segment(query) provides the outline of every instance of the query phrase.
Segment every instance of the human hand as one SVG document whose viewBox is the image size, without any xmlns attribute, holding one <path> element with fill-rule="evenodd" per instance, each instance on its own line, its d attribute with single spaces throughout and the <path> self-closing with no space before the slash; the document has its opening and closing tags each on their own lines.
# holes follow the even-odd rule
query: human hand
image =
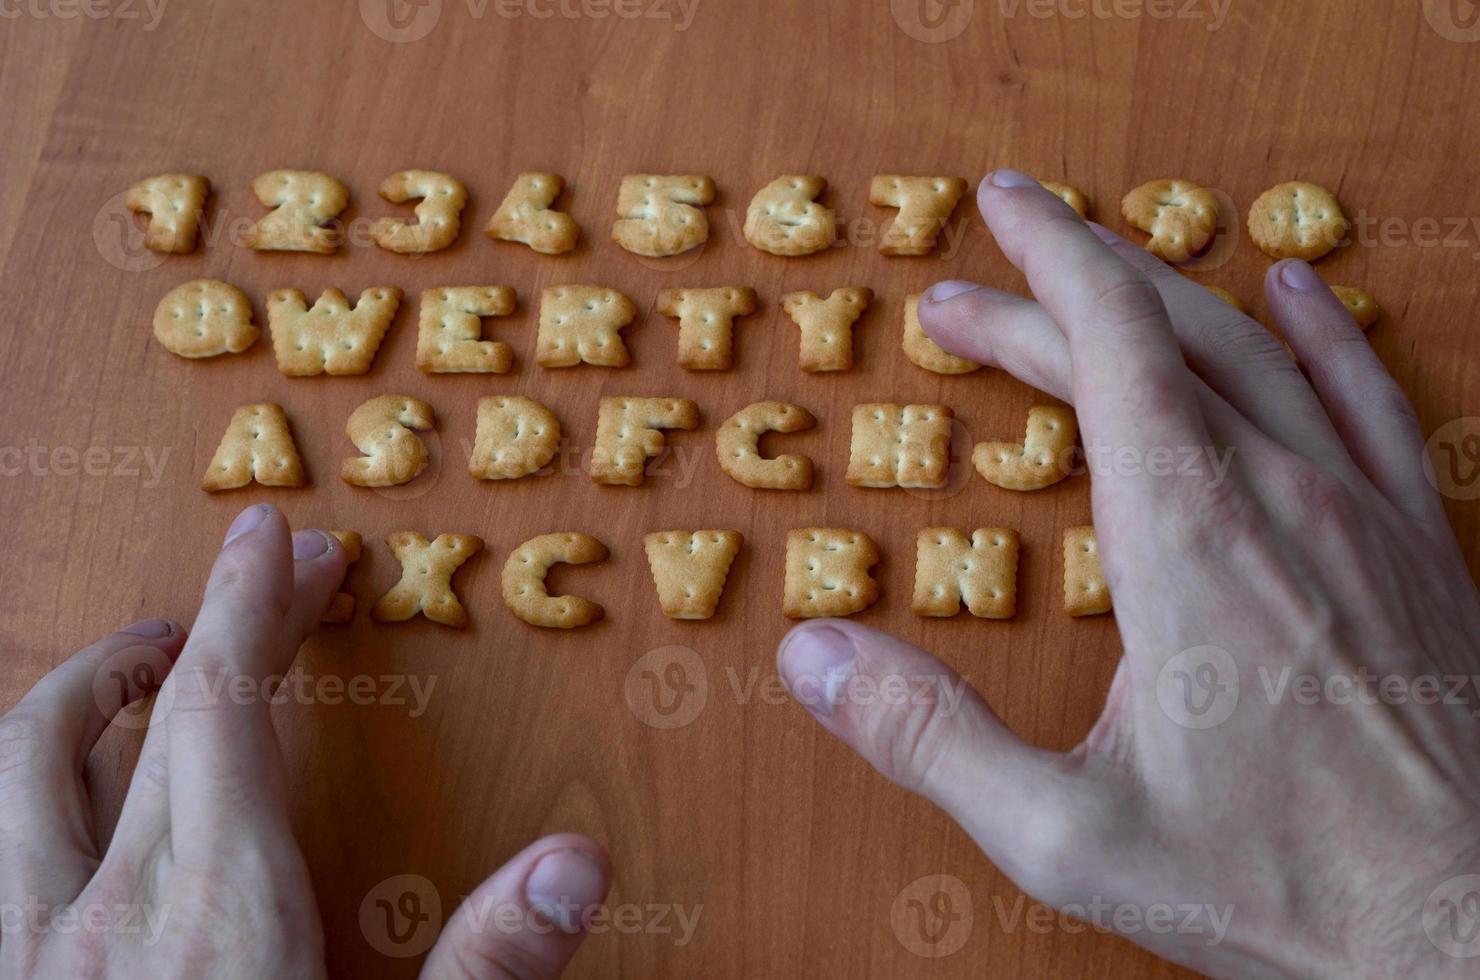
<svg viewBox="0 0 1480 980">
<path fill-rule="evenodd" d="M 303 639 L 317 625 L 345 573 L 345 555 L 333 537 L 316 529 L 291 533 L 282 513 L 260 504 L 237 516 L 215 565 L 191 637 L 177 623 L 148 619 L 80 651 L 39 682 L 0 722 L 0 976 L 167 976 L 313 977 L 325 974 L 322 930 L 307 868 L 291 832 L 284 767 L 265 698 L 222 697 L 225 684 L 263 692 L 287 672 Z M 532 844 L 480 885 L 453 916 L 425 962 L 424 976 L 493 977 L 557 977 L 581 941 L 581 915 L 604 898 L 608 877 L 605 854 L 588 838 L 557 834 Z M 114 715 L 159 687 L 158 699 L 123 809 L 106 853 L 99 848 L 82 773 L 87 756 Z"/>
<path fill-rule="evenodd" d="M 937 691 L 961 681 L 945 664 L 897 639 L 846 621 L 815 621 L 793 629 L 777 653 L 782 676 L 819 722 L 894 781 L 935 801 L 1027 892 L 1054 906 L 1204 907 L 1230 914 L 1221 942 L 1209 942 L 1210 928 L 1139 931 L 1128 938 L 1188 967 L 1223 976 L 1461 976 L 1480 949 L 1468 912 L 1480 901 L 1480 872 L 1480 731 L 1469 696 L 1454 704 L 1446 680 L 1480 672 L 1480 600 L 1422 463 L 1424 442 L 1411 407 L 1345 309 L 1306 263 L 1279 262 L 1266 277 L 1267 303 L 1310 377 L 1269 332 L 1170 267 L 1077 215 L 1026 175 L 1000 170 L 981 184 L 978 204 L 1006 257 L 1026 275 L 1036 301 L 964 283 L 938 283 L 920 304 L 921 326 L 945 350 L 1002 369 L 1076 406 L 1091 478 L 1095 529 L 1125 651 L 1101 717 L 1084 742 L 1066 755 L 1033 748 L 1009 732 L 978 695 L 891 705 L 848 695 L 854 681 L 934 678 Z M 1361 697 L 1363 678 L 1396 678 L 1404 697 Z M 1165 451 L 1201 462 L 1163 475 L 1149 463 Z M 1294 695 L 1302 676 L 1318 687 L 1315 698 Z M 1222 475 L 1213 461 L 1230 449 L 1231 467 Z"/>
</svg>

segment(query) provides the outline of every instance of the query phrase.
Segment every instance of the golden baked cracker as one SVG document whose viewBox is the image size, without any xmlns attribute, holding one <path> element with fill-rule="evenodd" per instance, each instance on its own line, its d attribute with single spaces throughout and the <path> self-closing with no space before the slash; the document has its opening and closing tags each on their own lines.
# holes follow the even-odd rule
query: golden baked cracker
<svg viewBox="0 0 1480 980">
<path fill-rule="evenodd" d="M 416 359 L 418 368 L 425 373 L 507 373 L 513 366 L 512 346 L 504 342 L 482 340 L 482 318 L 508 316 L 515 311 L 516 293 L 510 286 L 486 286 L 445 287 L 424 291 L 421 295 Z"/>
<path fill-rule="evenodd" d="M 590 467 L 590 478 L 598 484 L 636 486 L 642 484 L 646 460 L 661 452 L 665 444 L 663 429 L 693 430 L 698 424 L 698 411 L 694 402 L 687 399 L 671 398 L 606 397 L 600 400 L 597 431 Z"/>
<path fill-rule="evenodd" d="M 1240 312 L 1246 315 L 1248 314 L 1248 309 L 1236 296 L 1229 291 L 1221 287 L 1209 285 L 1204 287 L 1216 297 Z"/>
<path fill-rule="evenodd" d="M 720 467 L 734 480 L 751 488 L 803 491 L 810 490 L 813 479 L 813 464 L 810 458 L 800 455 L 785 454 L 772 459 L 761 457 L 758 440 L 767 432 L 791 433 L 809 430 L 816 425 L 814 417 L 802 407 L 777 401 L 764 401 L 746 406 L 726 420 L 717 433 L 716 451 Z"/>
<path fill-rule="evenodd" d="M 1071 457 L 1077 434 L 1077 417 L 1072 409 L 1049 406 L 1035 406 L 1029 409 L 1025 439 L 1022 443 L 984 442 L 976 445 L 972 455 L 973 465 L 988 483 L 1010 490 L 1023 491 L 1040 490 L 1058 483 L 1069 475 L 1072 465 Z"/>
<path fill-rule="evenodd" d="M 1335 249 L 1345 238 L 1349 225 L 1335 196 L 1323 187 L 1309 182 L 1295 181 L 1279 184 L 1261 194 L 1250 208 L 1248 226 L 1251 238 L 1262 251 L 1277 259 L 1298 258 L 1309 262 L 1317 260 Z"/>
<path fill-rule="evenodd" d="M 596 366 L 625 367 L 630 363 L 630 357 L 619 332 L 635 318 L 636 306 L 622 293 L 605 287 L 584 285 L 559 285 L 546 288 L 542 293 L 537 337 L 536 360 L 540 366 L 548 368 L 570 367 L 584 362 Z"/>
<path fill-rule="evenodd" d="M 789 531 L 787 542 L 783 599 L 783 614 L 790 618 L 838 617 L 852 615 L 872 605 L 879 596 L 878 584 L 868 571 L 881 559 L 878 548 L 865 533 L 845 529 L 816 527 Z"/>
<path fill-rule="evenodd" d="M 267 303 L 269 328 L 279 370 L 287 376 L 356 375 L 367 373 L 400 304 L 403 292 L 397 287 L 373 287 L 363 291 L 357 304 L 351 307 L 344 293 L 336 288 L 327 288 L 309 309 L 304 293 L 296 288 L 275 290 L 269 294 Z"/>
<path fill-rule="evenodd" d="M 709 619 L 714 615 L 723 591 L 730 567 L 743 542 L 741 533 L 730 530 L 702 530 L 698 531 L 665 531 L 644 535 L 644 546 L 664 614 L 670 619 L 691 620 Z"/>
<path fill-rule="evenodd" d="M 851 369 L 854 363 L 852 328 L 874 297 L 872 290 L 860 286 L 835 289 L 826 300 L 810 290 L 784 294 L 781 299 L 784 311 L 800 329 L 800 366 L 803 371 L 816 373 Z"/>
<path fill-rule="evenodd" d="M 580 227 L 570 215 L 553 209 L 552 205 L 563 191 L 564 181 L 560 176 L 549 173 L 530 172 L 520 174 L 486 227 L 485 234 L 490 238 L 521 243 L 540 253 L 551 255 L 567 253 L 576 247 L 580 233 Z"/>
<path fill-rule="evenodd" d="M 975 530 L 970 538 L 954 528 L 934 527 L 921 530 L 917 538 L 917 558 L 912 609 L 916 614 L 926 617 L 950 617 L 958 614 L 963 600 L 972 616 L 988 619 L 1010 619 L 1016 614 L 1016 579 L 1020 543 L 1017 531 L 1001 528 L 988 528 Z"/>
<path fill-rule="evenodd" d="M 905 300 L 902 340 L 902 349 L 909 360 L 922 369 L 941 375 L 960 375 L 975 372 L 983 366 L 979 363 L 948 353 L 925 334 L 919 320 L 918 309 L 922 293 L 906 295 Z"/>
<path fill-rule="evenodd" d="M 340 181 L 326 174 L 309 171 L 275 170 L 260 175 L 253 182 L 253 190 L 261 205 L 275 209 L 260 220 L 247 234 L 245 244 L 256 250 L 303 251 L 327 254 L 337 251 L 342 235 L 338 229 L 327 227 L 347 205 L 349 197 L 347 189 Z"/>
<path fill-rule="evenodd" d="M 356 604 L 355 597 L 348 592 L 340 591 L 333 596 L 321 621 L 325 623 L 338 624 L 348 623 L 352 620 Z M 340 530 L 327 532 L 334 536 L 345 553 L 347 567 L 358 562 L 362 555 L 362 537 L 358 532 L 350 530 Z"/>
<path fill-rule="evenodd" d="M 474 478 L 486 480 L 515 479 L 538 472 L 555 456 L 561 437 L 561 428 L 555 415 L 541 403 L 523 396 L 491 396 L 479 399 L 474 445 L 468 468 Z"/>
<path fill-rule="evenodd" d="M 149 220 L 145 236 L 145 247 L 153 251 L 171 253 L 188 253 L 195 250 L 199 226 L 210 187 L 209 181 L 202 176 L 182 174 L 165 174 L 142 180 L 131 187 L 125 197 L 125 206 L 134 214 L 148 214 Z"/>
<path fill-rule="evenodd" d="M 346 428 L 348 436 L 363 456 L 343 459 L 340 476 L 344 482 L 360 487 L 386 487 L 408 483 L 425 470 L 429 462 L 429 450 L 416 432 L 430 430 L 435 426 L 434 412 L 429 404 L 409 396 L 387 394 L 367 400 L 350 415 Z"/>
<path fill-rule="evenodd" d="M 1063 200 L 1082 218 L 1087 218 L 1089 202 L 1085 194 L 1074 186 L 1054 181 L 1044 180 L 1040 182 L 1043 187 Z"/>
<path fill-rule="evenodd" d="M 383 217 L 375 221 L 371 228 L 372 239 L 383 249 L 402 254 L 434 252 L 446 248 L 456 240 L 460 231 L 460 217 L 468 196 L 465 186 L 451 175 L 433 171 L 410 169 L 391 175 L 380 186 L 379 193 L 387 201 L 395 204 L 417 199 L 415 223 L 394 217 Z"/>
<path fill-rule="evenodd" d="M 822 177 L 801 175 L 784 175 L 772 181 L 756 193 L 748 208 L 743 233 L 749 243 L 760 250 L 779 256 L 800 256 L 814 253 L 830 246 L 836 238 L 836 216 L 834 211 L 815 202 L 825 190 L 828 184 Z"/>
<path fill-rule="evenodd" d="M 880 253 L 891 256 L 920 256 L 929 254 L 934 247 L 937 238 L 967 188 L 966 180 L 955 177 L 880 175 L 873 178 L 870 191 L 870 204 L 898 208 L 898 213 L 881 238 Z"/>
<path fill-rule="evenodd" d="M 656 308 L 661 315 L 679 318 L 678 364 L 689 370 L 728 370 L 733 362 L 733 322 L 735 318 L 753 313 L 756 308 L 756 292 L 748 287 L 726 286 L 713 288 L 664 289 L 658 295 Z"/>
<path fill-rule="evenodd" d="M 850 457 L 846 480 L 852 486 L 879 488 L 937 488 L 945 485 L 950 459 L 950 446 L 953 411 L 949 407 L 937 405 L 906 405 L 872 403 L 856 405 L 853 412 Z"/>
<path fill-rule="evenodd" d="M 435 623 L 461 629 L 468 623 L 468 615 L 452 586 L 452 579 L 458 568 L 483 548 L 483 540 L 473 535 L 442 533 L 431 543 L 419 532 L 403 531 L 389 535 L 386 540 L 402 567 L 401 577 L 397 584 L 377 601 L 370 615 L 379 622 L 398 622 L 411 619 L 419 612 Z"/>
<path fill-rule="evenodd" d="M 1094 526 L 1077 526 L 1064 531 L 1064 594 L 1065 610 L 1070 616 L 1081 617 L 1102 614 L 1110 611 L 1112 607 L 1111 597 L 1101 567 Z"/>
<path fill-rule="evenodd" d="M 602 618 L 605 610 L 599 604 L 575 595 L 552 597 L 548 594 L 545 581 L 549 570 L 555 564 L 576 565 L 604 561 L 609 553 L 605 545 L 593 537 L 580 532 L 565 532 L 540 535 L 524 543 L 511 554 L 504 567 L 501 582 L 504 601 L 511 612 L 526 623 L 537 627 L 571 629 L 587 625 Z"/>
<path fill-rule="evenodd" d="M 202 489 L 209 492 L 240 488 L 254 481 L 265 486 L 300 487 L 306 483 L 303 467 L 282 408 L 275 403 L 248 404 L 237 408 L 201 481 Z"/>
<path fill-rule="evenodd" d="M 159 343 L 172 353 L 185 358 L 206 358 L 228 353 L 238 353 L 251 347 L 260 335 L 260 330 L 253 322 L 251 302 L 242 291 L 229 283 L 213 279 L 198 279 L 175 287 L 158 303 L 153 322 L 154 334 Z"/>
<path fill-rule="evenodd" d="M 1203 251 L 1215 236 L 1219 217 L 1219 206 L 1216 196 L 1209 190 L 1189 181 L 1178 179 L 1162 179 L 1148 182 L 1128 193 L 1122 203 L 1122 214 L 1130 224 L 1151 236 L 1145 247 L 1151 253 L 1168 262 L 1180 263 Z"/>
<path fill-rule="evenodd" d="M 1381 308 L 1370 294 L 1355 287 L 1337 285 L 1330 288 L 1352 314 L 1361 329 L 1366 330 L 1375 324 L 1381 315 Z"/>
<path fill-rule="evenodd" d="M 702 207 L 712 202 L 716 187 L 710 178 L 696 175 L 661 175 L 641 174 L 625 176 L 620 186 L 617 208 L 618 218 L 613 227 L 612 239 L 626 251 L 646 257 L 664 257 L 678 254 L 704 243 L 708 236 L 708 219 Z"/>
</svg>

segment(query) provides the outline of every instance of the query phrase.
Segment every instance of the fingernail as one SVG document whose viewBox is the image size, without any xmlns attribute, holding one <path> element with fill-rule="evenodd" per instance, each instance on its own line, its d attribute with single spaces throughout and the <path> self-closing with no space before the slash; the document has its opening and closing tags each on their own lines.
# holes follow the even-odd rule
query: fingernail
<svg viewBox="0 0 1480 980">
<path fill-rule="evenodd" d="M 927 304 L 942 303 L 962 294 L 979 290 L 980 286 L 974 283 L 963 281 L 944 281 L 934 285 L 926 292 L 924 299 Z"/>
<path fill-rule="evenodd" d="M 1099 239 L 1107 244 L 1115 244 L 1122 240 L 1118 235 L 1107 228 L 1095 222 L 1087 222 L 1088 226 Z"/>
<path fill-rule="evenodd" d="M 810 710 L 824 717 L 831 717 L 845 686 L 853 675 L 856 650 L 851 640 L 840 630 L 825 625 L 803 629 L 793 634 L 781 656 L 781 671 L 794 698 Z"/>
<path fill-rule="evenodd" d="M 306 560 L 316 558 L 326 553 L 329 548 L 329 536 L 324 532 L 317 530 L 302 530 L 294 533 L 292 539 L 294 560 Z"/>
<path fill-rule="evenodd" d="M 133 635 L 150 638 L 161 638 L 169 636 L 174 631 L 171 623 L 165 620 L 156 618 L 139 621 L 123 628 L 121 632 Z"/>
<path fill-rule="evenodd" d="M 1322 292 L 1328 288 L 1325 282 L 1308 263 L 1300 260 L 1287 260 L 1280 269 L 1280 279 L 1283 284 L 1292 289 L 1302 292 Z"/>
<path fill-rule="evenodd" d="M 999 188 L 1009 189 L 1039 186 L 1038 180 L 1022 172 L 1010 169 L 1000 169 L 993 172 L 989 178 L 992 185 Z"/>
<path fill-rule="evenodd" d="M 240 513 L 229 528 L 223 547 L 228 546 L 234 541 L 259 526 L 271 511 L 273 506 L 266 504 L 251 506 Z"/>
<path fill-rule="evenodd" d="M 529 907 L 564 932 L 575 934 L 583 930 L 585 910 L 599 904 L 606 893 L 607 883 L 605 871 L 591 855 L 578 849 L 564 849 L 549 853 L 538 861 L 525 883 L 525 897 Z"/>
</svg>

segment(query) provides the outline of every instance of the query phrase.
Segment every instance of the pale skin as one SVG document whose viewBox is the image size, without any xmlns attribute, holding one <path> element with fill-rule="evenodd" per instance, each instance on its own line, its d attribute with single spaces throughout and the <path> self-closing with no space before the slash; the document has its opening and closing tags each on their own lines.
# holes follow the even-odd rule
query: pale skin
<svg viewBox="0 0 1480 980">
<path fill-rule="evenodd" d="M 1049 905 L 1202 905 L 1231 910 L 1224 936 L 1137 931 L 1127 937 L 1170 959 L 1217 976 L 1464 976 L 1476 962 L 1443 953 L 1426 928 L 1425 908 L 1453 877 L 1480 872 L 1480 775 L 1473 704 L 1270 699 L 1265 675 L 1444 677 L 1480 673 L 1480 598 L 1420 460 L 1424 441 L 1408 403 L 1344 308 L 1304 262 L 1279 262 L 1265 281 L 1269 309 L 1310 374 L 1308 379 L 1267 331 L 1135 246 L 1080 220 L 1064 203 L 1022 174 L 1001 170 L 982 182 L 978 203 L 1002 251 L 1029 278 L 1032 300 L 962 283 L 939 283 L 920 303 L 922 328 L 946 351 L 1003 369 L 1076 407 L 1091 472 L 1094 521 L 1125 652 L 1100 719 L 1082 745 L 1063 754 L 1030 747 L 1005 728 L 983 699 L 894 702 L 850 696 L 857 682 L 928 678 L 959 691 L 960 678 L 932 655 L 849 621 L 814 621 L 794 629 L 778 651 L 779 670 L 808 712 L 890 779 L 938 803 L 1028 893 Z M 137 937 L 64 934 L 42 928 L 0 932 L 0 974 L 23 976 L 116 973 L 322 976 L 322 935 L 304 862 L 289 827 L 284 768 L 265 704 L 208 697 L 221 674 L 261 679 L 284 672 L 342 580 L 344 555 L 322 531 L 292 532 L 274 508 L 247 509 L 228 535 L 189 640 L 177 624 L 148 620 L 74 655 L 0 720 L 0 907 L 32 898 L 44 905 L 169 904 L 178 911 L 152 946 Z M 532 844 L 481 885 L 464 906 L 509 905 L 569 928 L 481 929 L 460 910 L 426 960 L 426 976 L 556 977 L 580 942 L 582 913 L 602 901 L 610 872 L 602 850 L 586 838 L 560 834 Z M 99 695 L 93 681 L 102 668 L 164 663 L 168 676 L 119 823 L 104 854 L 96 841 L 81 766 L 110 717 L 145 691 Z M 1181 663 L 1235 673 L 1240 693 L 1218 724 L 1200 728 L 1158 689 Z M 1150 465 L 1160 449 L 1193 450 L 1203 464 L 1169 473 Z M 1224 658 L 1185 660 L 1211 648 Z"/>
</svg>

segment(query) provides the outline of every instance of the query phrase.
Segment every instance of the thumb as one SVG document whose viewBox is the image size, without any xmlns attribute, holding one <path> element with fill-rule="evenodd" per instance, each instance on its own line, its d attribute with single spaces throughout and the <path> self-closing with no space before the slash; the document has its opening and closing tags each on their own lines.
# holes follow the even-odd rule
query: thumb
<svg viewBox="0 0 1480 980">
<path fill-rule="evenodd" d="M 473 891 L 453 915 L 428 957 L 421 976 L 428 978 L 473 978 L 484 980 L 558 978 L 584 938 L 586 917 L 604 899 L 609 883 L 609 865 L 601 847 L 583 836 L 560 834 L 541 839 L 519 853 Z"/>
<path fill-rule="evenodd" d="M 821 724 L 893 782 L 931 800 L 952 816 L 999 867 L 1026 889 L 1042 896 L 1075 885 L 1063 876 L 1064 864 L 1093 845 L 1095 817 L 1104 808 L 1091 781 L 1081 778 L 1081 762 L 1027 745 L 1010 732 L 965 680 L 933 656 L 886 634 L 843 620 L 817 620 L 798 626 L 783 640 L 778 654 L 779 670 L 794 698 Z"/>
</svg>

